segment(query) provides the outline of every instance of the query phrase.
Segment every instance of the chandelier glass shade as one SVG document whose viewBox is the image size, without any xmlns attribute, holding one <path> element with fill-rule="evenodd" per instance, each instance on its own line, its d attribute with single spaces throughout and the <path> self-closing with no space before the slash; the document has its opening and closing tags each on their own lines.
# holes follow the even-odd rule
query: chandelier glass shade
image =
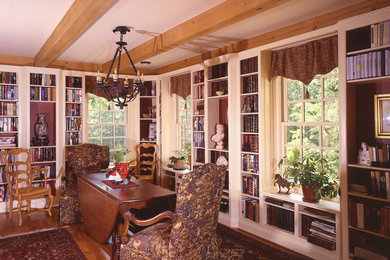
<svg viewBox="0 0 390 260">
<path fill-rule="evenodd" d="M 120 40 L 116 44 L 118 45 L 116 50 L 111 64 L 107 74 L 105 78 L 102 78 L 99 71 L 98 71 L 96 79 L 97 81 L 97 87 L 102 89 L 107 97 L 111 100 L 121 109 L 127 105 L 127 103 L 133 101 L 141 91 L 145 88 L 144 83 L 143 77 L 136 68 L 130 56 L 126 47 L 127 43 L 123 41 L 123 35 L 130 31 L 129 27 L 125 26 L 118 26 L 112 31 L 115 33 L 120 31 Z M 127 56 L 136 75 L 137 75 L 133 82 L 129 82 L 128 78 L 124 78 L 126 79 L 121 81 L 119 79 L 121 60 L 123 51 Z M 113 68 L 116 62 L 118 60 L 112 76 L 112 80 L 110 80 L 110 76 Z"/>
</svg>

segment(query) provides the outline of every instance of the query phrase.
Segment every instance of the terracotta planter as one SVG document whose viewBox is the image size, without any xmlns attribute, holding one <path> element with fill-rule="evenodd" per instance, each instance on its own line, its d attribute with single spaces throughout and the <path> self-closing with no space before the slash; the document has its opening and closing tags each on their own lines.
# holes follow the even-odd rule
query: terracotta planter
<svg viewBox="0 0 390 260">
<path fill-rule="evenodd" d="M 315 188 L 311 187 L 302 186 L 303 200 L 303 201 L 307 202 L 314 203 L 319 201 L 319 198 L 316 197 L 314 193 L 314 189 Z"/>
<path fill-rule="evenodd" d="M 179 160 L 174 163 L 173 168 L 173 169 L 180 170 L 185 169 L 185 160 L 183 159 L 184 160 Z"/>
</svg>

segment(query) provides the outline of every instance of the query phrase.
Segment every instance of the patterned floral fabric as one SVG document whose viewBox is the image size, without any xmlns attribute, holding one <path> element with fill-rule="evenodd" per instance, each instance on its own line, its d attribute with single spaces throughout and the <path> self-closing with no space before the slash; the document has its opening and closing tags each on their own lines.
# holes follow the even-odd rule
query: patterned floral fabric
<svg viewBox="0 0 390 260">
<path fill-rule="evenodd" d="M 127 244 L 122 246 L 121 253 L 121 259 L 194 259 L 217 259 L 217 246 L 216 231 L 220 204 L 223 188 L 226 170 L 225 166 L 218 166 L 209 163 L 197 168 L 191 173 L 184 176 L 178 190 L 176 208 L 176 220 L 173 222 L 165 222 L 154 225 L 132 236 Z"/>
<path fill-rule="evenodd" d="M 77 178 L 80 175 L 99 172 L 103 169 L 107 168 L 109 164 L 109 148 L 106 146 L 102 146 L 94 144 L 81 144 L 83 145 L 67 147 L 66 153 L 67 161 L 66 185 L 67 185 L 66 189 L 60 198 L 58 221 L 61 225 L 65 225 L 82 222 L 82 219 L 79 198 L 78 199 Z"/>
</svg>

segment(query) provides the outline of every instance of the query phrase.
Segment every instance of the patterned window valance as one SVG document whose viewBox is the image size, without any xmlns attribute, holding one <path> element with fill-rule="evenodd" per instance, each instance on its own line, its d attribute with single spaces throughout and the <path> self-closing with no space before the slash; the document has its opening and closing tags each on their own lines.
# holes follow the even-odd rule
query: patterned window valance
<svg viewBox="0 0 390 260">
<path fill-rule="evenodd" d="M 171 95 L 174 94 L 175 94 L 184 98 L 184 99 L 188 98 L 186 97 L 191 94 L 191 88 L 190 90 L 191 84 L 191 75 L 190 73 L 186 73 L 178 76 L 172 77 L 170 78 L 171 88 Z"/>
<path fill-rule="evenodd" d="M 321 74 L 326 74 L 328 73 L 338 66 L 338 39 L 337 35 L 313 41 L 297 46 L 274 51 L 272 51 L 271 58 L 271 77 L 276 76 L 281 76 L 292 79 L 301 81 L 305 84 L 309 84 L 316 75 Z"/>
</svg>

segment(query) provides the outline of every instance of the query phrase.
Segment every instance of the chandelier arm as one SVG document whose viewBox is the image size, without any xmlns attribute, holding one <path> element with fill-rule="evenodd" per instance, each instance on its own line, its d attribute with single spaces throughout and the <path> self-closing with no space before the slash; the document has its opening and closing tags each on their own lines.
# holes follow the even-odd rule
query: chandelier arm
<svg viewBox="0 0 390 260">
<path fill-rule="evenodd" d="M 122 46 L 118 46 L 119 52 L 118 60 L 117 69 L 117 73 L 119 76 L 120 72 L 120 68 L 121 58 L 122 48 L 123 48 Z M 118 80 L 119 82 L 119 77 Z"/>
<path fill-rule="evenodd" d="M 108 83 L 108 80 L 112 70 L 112 68 L 114 64 L 119 51 L 119 45 L 114 55 L 114 57 L 111 64 L 106 77 L 106 83 Z"/>
<path fill-rule="evenodd" d="M 134 64 L 132 59 L 129 54 L 127 49 L 126 46 L 123 46 L 124 49 L 132 65 L 134 71 L 137 76 L 137 70 Z"/>
</svg>

